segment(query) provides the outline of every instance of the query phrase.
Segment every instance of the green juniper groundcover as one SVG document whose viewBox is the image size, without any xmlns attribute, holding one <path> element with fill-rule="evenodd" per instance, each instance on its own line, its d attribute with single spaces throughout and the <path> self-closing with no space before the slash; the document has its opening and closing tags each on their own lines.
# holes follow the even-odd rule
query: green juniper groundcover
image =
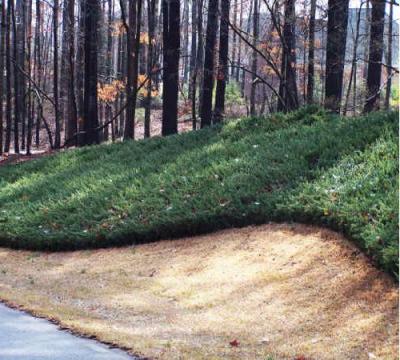
<svg viewBox="0 0 400 360">
<path fill-rule="evenodd" d="M 80 148 L 33 161 L 0 167 L 0 246 L 40 250 L 68 250 L 130 244 L 186 235 L 197 234 L 223 228 L 276 221 L 297 221 L 323 225 L 342 231 L 382 267 L 397 277 L 398 270 L 398 113 L 373 113 L 367 116 L 351 118 L 340 118 L 315 107 L 308 107 L 287 115 L 276 114 L 263 118 L 244 118 L 198 131 L 168 137 Z"/>
</svg>

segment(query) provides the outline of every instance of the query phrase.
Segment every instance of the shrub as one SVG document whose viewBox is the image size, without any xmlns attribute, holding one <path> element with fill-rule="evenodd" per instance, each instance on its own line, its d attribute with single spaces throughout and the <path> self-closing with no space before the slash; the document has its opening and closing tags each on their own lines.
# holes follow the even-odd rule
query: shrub
<svg viewBox="0 0 400 360">
<path fill-rule="evenodd" d="M 397 274 L 397 172 L 397 113 L 377 113 L 358 118 L 339 118 L 314 107 L 287 115 L 276 114 L 266 118 L 249 118 L 232 121 L 210 128 L 175 136 L 88 147 L 62 153 L 26 163 L 0 167 L 0 244 L 16 248 L 59 250 L 120 245 L 202 233 L 222 228 L 275 221 L 300 221 L 323 224 L 344 231 L 386 270 Z"/>
</svg>

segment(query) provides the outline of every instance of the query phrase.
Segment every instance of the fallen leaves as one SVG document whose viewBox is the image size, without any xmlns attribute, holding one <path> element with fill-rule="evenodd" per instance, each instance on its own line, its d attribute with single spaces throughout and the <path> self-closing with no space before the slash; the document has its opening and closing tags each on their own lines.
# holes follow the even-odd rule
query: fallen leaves
<svg viewBox="0 0 400 360">
<path fill-rule="evenodd" d="M 233 347 L 238 347 L 240 344 L 240 342 L 236 339 L 233 340 L 228 343 Z"/>
</svg>

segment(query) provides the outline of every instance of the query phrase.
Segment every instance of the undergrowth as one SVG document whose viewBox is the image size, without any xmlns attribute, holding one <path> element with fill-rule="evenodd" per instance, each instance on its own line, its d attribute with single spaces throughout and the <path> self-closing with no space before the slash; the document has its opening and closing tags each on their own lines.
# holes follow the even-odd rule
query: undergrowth
<svg viewBox="0 0 400 360">
<path fill-rule="evenodd" d="M 364 117 L 342 119 L 315 107 L 308 107 L 287 115 L 278 114 L 265 118 L 246 118 L 195 132 L 163 138 L 88 147 L 69 151 L 29 162 L 0 168 L 0 244 L 4 246 L 41 250 L 67 250 L 130 244 L 166 238 L 203 233 L 223 228 L 276 221 L 297 221 L 321 224 L 343 231 L 382 267 L 393 274 L 398 274 L 398 179 L 398 157 L 397 113 L 374 113 Z"/>
</svg>

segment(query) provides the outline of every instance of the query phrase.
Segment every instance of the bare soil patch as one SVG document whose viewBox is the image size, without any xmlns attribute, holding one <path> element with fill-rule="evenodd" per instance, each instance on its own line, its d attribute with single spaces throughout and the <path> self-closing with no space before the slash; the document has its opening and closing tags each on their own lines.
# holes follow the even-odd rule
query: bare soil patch
<svg viewBox="0 0 400 360">
<path fill-rule="evenodd" d="M 65 253 L 41 253 L 0 249 L 0 298 L 20 305 L 38 315 L 55 319 L 67 328 L 131 349 L 133 353 L 160 359 L 267 359 L 270 355 L 275 359 L 291 359 L 303 356 L 308 359 L 398 359 L 398 290 L 394 280 L 371 265 L 366 257 L 341 236 L 331 231 L 310 226 L 269 224 L 264 226 L 227 230 L 208 235 L 123 248 Z"/>
</svg>

